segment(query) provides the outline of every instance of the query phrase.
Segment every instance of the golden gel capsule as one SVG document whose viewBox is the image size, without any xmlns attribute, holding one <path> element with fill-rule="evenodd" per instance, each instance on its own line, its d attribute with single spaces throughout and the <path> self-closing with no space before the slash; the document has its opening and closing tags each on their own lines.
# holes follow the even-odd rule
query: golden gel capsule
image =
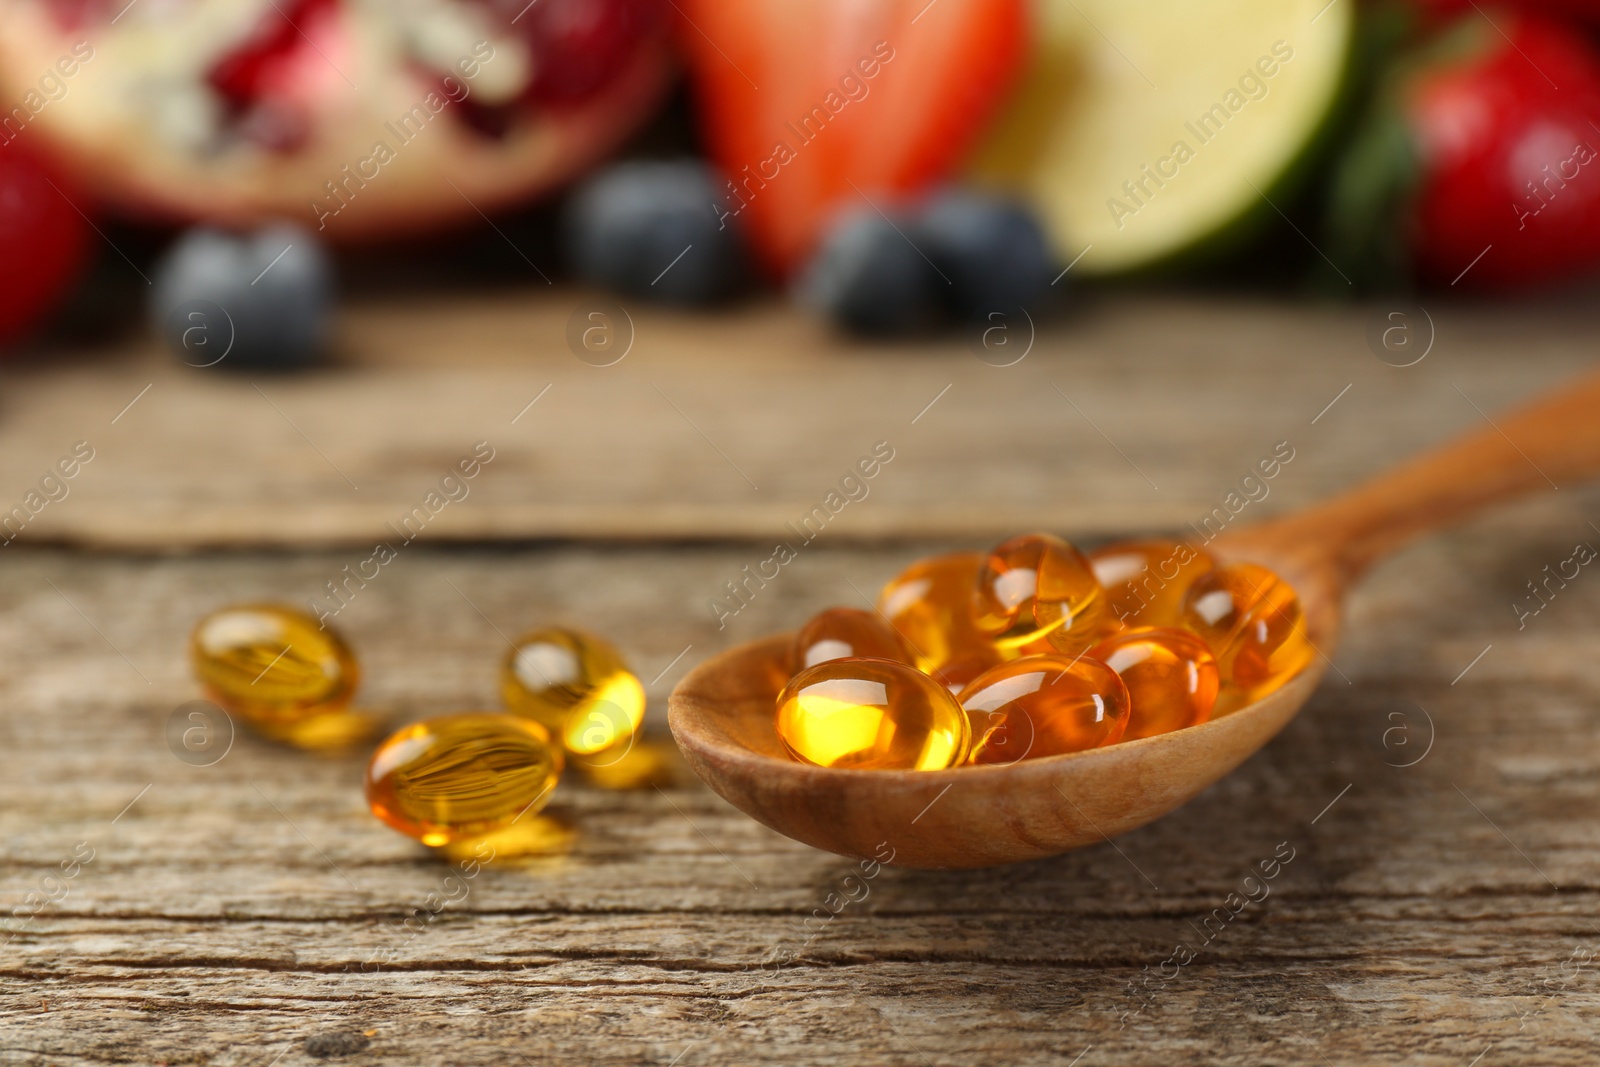
<svg viewBox="0 0 1600 1067">
<path fill-rule="evenodd" d="M 912 657 L 899 634 L 875 613 L 852 608 L 829 608 L 814 616 L 798 631 L 791 653 L 792 670 L 798 671 L 832 659 L 849 658 L 871 658 L 884 659 L 911 664 Z"/>
<path fill-rule="evenodd" d="M 643 687 L 612 645 L 596 636 L 570 629 L 552 627 L 533 630 L 519 638 L 501 664 L 501 695 L 507 711 L 543 724 L 569 753 L 589 755 L 626 742 L 642 723 L 646 701 Z"/>
<path fill-rule="evenodd" d="M 936 770 L 953 766 L 965 756 L 969 738 L 967 717 L 948 690 L 907 664 L 875 659 L 835 659 L 800 671 L 777 698 L 776 730 L 789 752 L 798 760 L 830 768 Z"/>
<path fill-rule="evenodd" d="M 1125 626 L 1178 626 L 1186 591 L 1197 578 L 1213 569 L 1215 563 L 1210 555 L 1180 540 L 1146 539 L 1109 544 L 1087 554 L 1094 573 L 1107 595 L 1110 620 Z"/>
<path fill-rule="evenodd" d="M 970 720 L 973 739 L 969 764 L 1010 764 L 1022 759 L 1064 754 L 1109 745 L 1121 739 L 1130 717 L 1130 694 L 1116 673 L 1103 663 L 1085 657 L 1073 658 L 1058 653 L 1028 657 L 1006 662 L 981 675 L 960 694 L 958 699 Z"/>
<path fill-rule="evenodd" d="M 1218 695 L 1219 675 L 1216 660 L 1203 640 L 1187 630 L 1161 627 L 1136 627 L 1108 636 L 1091 648 L 1085 657 L 1103 662 L 1117 673 L 1127 687 L 1131 703 L 1131 717 L 1121 740 L 1129 741 L 1203 723 L 1210 717 Z"/>
<path fill-rule="evenodd" d="M 342 712 L 351 701 L 360 677 L 353 653 L 332 628 L 322 628 L 313 616 L 289 607 L 271 604 L 251 604 L 222 608 L 203 617 L 191 632 L 190 651 L 193 669 L 208 698 L 228 712 L 239 715 L 271 734 L 284 735 L 316 719 Z"/>
<path fill-rule="evenodd" d="M 1045 533 L 1016 537 L 996 547 L 988 555 L 978 577 L 974 607 L 976 623 L 1001 649 L 1031 653 L 1047 647 L 1074 657 L 1083 652 L 1099 635 L 1107 619 L 1107 601 L 1087 558 L 1071 544 Z"/>
<path fill-rule="evenodd" d="M 443 716 L 411 724 L 386 739 L 371 758 L 366 775 L 366 796 L 372 812 L 391 827 L 432 847 L 505 831 L 514 821 L 529 821 L 546 804 L 562 770 L 564 759 L 543 725 L 503 713 L 471 712 Z"/>
<path fill-rule="evenodd" d="M 1294 590 L 1271 570 L 1254 564 L 1234 564 L 1217 568 L 1197 579 L 1186 594 L 1182 625 L 1204 639 L 1216 658 L 1222 685 L 1218 710 L 1230 710 L 1252 703 L 1281 686 L 1309 663 L 1315 652 L 1304 631 L 1303 613 Z"/>
<path fill-rule="evenodd" d="M 973 612 L 974 591 L 987 554 L 980 552 L 962 552 L 926 558 L 915 562 L 883 587 L 878 597 L 878 607 L 912 651 L 914 665 L 956 690 L 1004 658 L 987 633 L 978 628 Z"/>
</svg>

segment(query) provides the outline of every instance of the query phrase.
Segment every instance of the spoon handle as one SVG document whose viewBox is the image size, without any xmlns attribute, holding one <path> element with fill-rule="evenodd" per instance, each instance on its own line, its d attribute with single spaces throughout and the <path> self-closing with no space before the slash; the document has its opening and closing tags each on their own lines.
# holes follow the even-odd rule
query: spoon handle
<svg viewBox="0 0 1600 1067">
<path fill-rule="evenodd" d="M 1590 372 L 1505 414 L 1485 415 L 1483 427 L 1428 450 L 1323 503 L 1240 532 L 1238 543 L 1270 543 L 1284 550 L 1330 561 L 1346 581 L 1355 579 L 1377 560 L 1421 534 L 1445 527 L 1493 504 L 1529 491 L 1566 489 L 1600 475 L 1600 372 Z"/>
</svg>

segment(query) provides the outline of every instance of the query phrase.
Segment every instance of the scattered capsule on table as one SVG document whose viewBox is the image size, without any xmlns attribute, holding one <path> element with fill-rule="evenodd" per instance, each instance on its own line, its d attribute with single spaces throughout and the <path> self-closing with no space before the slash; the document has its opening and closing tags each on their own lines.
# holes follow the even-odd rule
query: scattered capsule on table
<svg viewBox="0 0 1600 1067">
<path fill-rule="evenodd" d="M 937 770 L 955 765 L 965 757 L 969 741 L 968 718 L 947 688 L 907 664 L 885 660 L 837 658 L 798 672 L 777 698 L 776 730 L 790 754 L 800 761 L 832 768 Z"/>
<path fill-rule="evenodd" d="M 1122 738 L 1130 717 L 1130 694 L 1114 670 L 1102 663 L 1085 657 L 1073 658 L 1056 652 L 1008 661 L 982 674 L 957 697 L 970 722 L 973 741 L 967 763 L 976 764 L 1009 764 L 1024 759 L 1064 754 L 1113 744 Z"/>
<path fill-rule="evenodd" d="M 1308 664 L 1315 652 L 1304 630 L 1302 609 L 1294 590 L 1274 572 L 1258 565 L 1241 563 L 1218 567 L 1197 579 L 1187 592 L 1182 619 L 1182 625 L 1204 639 L 1216 658 L 1222 686 L 1217 710 L 1231 710 L 1255 701 L 1276 689 Z"/>
<path fill-rule="evenodd" d="M 1125 626 L 1176 626 L 1180 618 L 1186 591 L 1197 578 L 1213 569 L 1215 562 L 1209 554 L 1181 540 L 1147 539 L 1110 544 L 1090 552 L 1087 557 L 1098 581 L 1107 593 L 1109 618 Z"/>
<path fill-rule="evenodd" d="M 987 555 L 981 552 L 961 552 L 927 558 L 914 563 L 884 586 L 878 597 L 878 608 L 910 648 L 915 666 L 957 690 L 1004 657 L 989 635 L 978 628 L 973 612 L 974 591 Z"/>
<path fill-rule="evenodd" d="M 646 701 L 644 688 L 613 646 L 598 637 L 572 629 L 550 627 L 533 630 L 519 638 L 503 660 L 501 672 L 501 695 L 507 711 L 543 724 L 569 753 L 586 756 L 626 742 L 642 724 Z"/>
<path fill-rule="evenodd" d="M 1047 534 L 1032 534 L 1010 539 L 989 552 L 978 578 L 974 607 L 976 623 L 1000 648 L 1027 653 L 1053 650 L 1076 656 L 1094 642 L 1108 618 L 1106 597 L 1087 558 L 1072 544 Z"/>
<path fill-rule="evenodd" d="M 443 846 L 500 832 L 518 820 L 533 817 L 547 802 L 564 766 L 561 751 L 541 724 L 504 713 L 470 712 L 438 717 L 408 725 L 385 740 L 370 760 L 366 775 L 366 797 L 373 813 L 391 827 L 430 846 Z"/>
<path fill-rule="evenodd" d="M 313 724 L 351 716 L 346 710 L 359 684 L 359 670 L 353 653 L 334 629 L 321 626 L 313 616 L 290 607 L 264 603 L 225 607 L 203 617 L 196 625 L 189 641 L 192 666 L 208 698 L 229 713 L 238 715 L 272 737 L 293 741 L 304 731 L 317 732 Z"/>
<path fill-rule="evenodd" d="M 1130 719 L 1121 740 L 1129 741 L 1203 723 L 1210 717 L 1218 696 L 1219 674 L 1215 659 L 1205 642 L 1193 632 L 1169 627 L 1135 627 L 1110 635 L 1091 648 L 1085 657 L 1104 663 L 1119 675 L 1128 690 L 1131 706 Z"/>
<path fill-rule="evenodd" d="M 900 635 L 875 613 L 858 609 L 838 607 L 824 610 L 811 618 L 797 633 L 791 655 L 793 671 L 798 671 L 831 660 L 845 658 L 867 658 L 884 659 L 911 664 L 912 657 Z"/>
</svg>

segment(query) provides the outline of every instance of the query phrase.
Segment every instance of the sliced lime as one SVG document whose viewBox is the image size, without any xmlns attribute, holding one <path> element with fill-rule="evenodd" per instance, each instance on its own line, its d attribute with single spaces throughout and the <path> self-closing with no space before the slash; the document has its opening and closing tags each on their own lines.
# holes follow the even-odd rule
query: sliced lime
<svg viewBox="0 0 1600 1067">
<path fill-rule="evenodd" d="M 1160 0 L 1038 0 L 1035 53 L 1014 101 L 974 160 L 973 180 L 1017 192 L 1037 208 L 1064 263 L 1082 256 L 1074 271 L 1101 276 L 1151 266 L 1202 244 L 1268 204 L 1276 186 L 1311 147 L 1338 101 L 1353 39 L 1355 0 L 1209 0 L 1205 4 Z"/>
</svg>

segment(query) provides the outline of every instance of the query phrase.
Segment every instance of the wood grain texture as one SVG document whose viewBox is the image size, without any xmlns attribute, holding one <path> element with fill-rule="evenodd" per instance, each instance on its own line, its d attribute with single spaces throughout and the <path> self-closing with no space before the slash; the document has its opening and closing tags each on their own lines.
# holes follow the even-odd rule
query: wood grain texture
<svg viewBox="0 0 1600 1067">
<path fill-rule="evenodd" d="M 307 1064 L 345 1048 L 351 1063 L 902 1064 L 1404 1063 L 1595 1062 L 1600 943 L 1598 599 L 1589 569 L 1531 601 L 1528 587 L 1590 541 L 1600 496 L 1566 486 L 1380 565 L 1352 598 L 1335 664 L 1303 713 L 1253 759 L 1172 815 L 1117 840 L 1055 859 L 972 873 L 882 869 L 828 922 L 860 866 L 783 838 L 727 806 L 685 770 L 665 790 L 610 794 L 569 776 L 549 810 L 578 830 L 570 854 L 488 867 L 414 935 L 401 924 L 447 886 L 448 868 L 363 810 L 359 756 L 311 757 L 242 736 L 215 767 L 186 766 L 164 738 L 172 710 L 196 695 L 181 654 L 192 621 L 229 600 L 318 598 L 480 438 L 497 459 L 337 615 L 368 668 L 363 701 L 397 720 L 492 704 L 503 632 L 559 619 L 613 636 L 650 685 L 652 734 L 664 738 L 664 694 L 701 659 L 868 594 L 913 557 L 1036 527 L 1092 536 L 1179 527 L 1208 513 L 1279 440 L 1296 454 L 1241 522 L 1317 499 L 1575 372 L 1592 357 L 1595 326 L 1584 307 L 1435 308 L 1436 348 L 1415 368 L 1385 367 L 1365 347 L 1366 312 L 1106 300 L 1051 328 L 1018 366 L 984 366 L 959 344 L 886 350 L 818 346 L 814 325 L 764 307 L 703 320 L 637 309 L 637 348 L 613 369 L 580 364 L 562 340 L 576 293 L 349 310 L 339 366 L 303 380 L 209 377 L 174 366 L 167 354 L 0 369 L 0 514 L 80 439 L 97 456 L 9 547 L 0 576 L 0 918 L 0 1064 Z M 711 604 L 878 439 L 892 441 L 896 460 L 720 630 Z M 1215 914 L 1284 843 L 1295 852 L 1263 898 L 1222 923 Z"/>
<path fill-rule="evenodd" d="M 550 810 L 579 829 L 570 855 L 490 866 L 414 937 L 398 925 L 444 885 L 447 869 L 363 811 L 359 757 L 308 758 L 242 736 L 219 765 L 197 769 L 174 759 L 162 735 L 172 708 L 195 695 L 181 653 L 191 621 L 220 601 L 311 595 L 353 552 L 121 556 L 15 546 L 0 579 L 0 754 L 0 903 L 17 907 L 84 841 L 95 851 L 60 898 L 0 950 L 0 1064 L 301 1064 L 367 1042 L 347 1063 L 839 1064 L 1150 1063 L 1417 1063 L 1593 1063 L 1600 1001 L 1597 844 L 1600 587 L 1586 569 L 1520 630 L 1510 602 L 1592 531 L 1597 494 L 1564 488 L 1410 550 L 1374 571 L 1352 599 L 1335 667 L 1299 718 L 1240 769 L 1170 816 L 1106 845 L 1035 863 L 967 873 L 881 869 L 864 899 L 821 921 L 859 866 L 785 839 L 739 814 L 687 775 L 665 790 L 613 794 L 564 780 Z M 913 557 L 954 546 L 944 541 L 856 547 L 818 542 L 719 631 L 704 602 L 753 557 L 751 545 L 409 548 L 338 617 L 370 669 L 363 702 L 405 718 L 490 703 L 502 631 L 560 618 L 613 636 L 651 685 L 650 725 L 659 737 L 665 691 L 701 658 L 871 590 Z M 1260 899 L 1224 922 L 1214 916 L 1284 844 L 1294 852 Z M 1163 965 L 1183 943 L 1196 953 L 1187 966 Z M 1361 434 L 1345 426 L 1327 448 Z"/>
<path fill-rule="evenodd" d="M 709 317 L 632 307 L 636 341 L 624 361 L 603 369 L 582 363 L 566 348 L 567 321 L 589 298 L 560 290 L 466 301 L 456 298 L 353 306 L 340 322 L 341 360 L 315 375 L 280 378 L 198 372 L 158 349 L 54 356 L 48 365 L 0 368 L 0 516 L 16 506 L 75 441 L 88 441 L 97 458 L 22 531 L 26 541 L 163 551 L 208 545 L 370 545 L 420 503 L 476 441 L 488 441 L 497 455 L 463 500 L 438 510 L 421 536 L 427 540 L 774 538 L 821 503 L 876 441 L 889 441 L 896 458 L 870 485 L 870 495 L 829 522 L 830 539 L 996 537 L 1035 527 L 1094 532 L 1198 522 L 1280 440 L 1296 455 L 1258 511 L 1308 504 L 1464 427 L 1534 391 L 1568 378 L 1592 358 L 1596 327 L 1582 305 L 1433 306 L 1434 346 L 1423 362 L 1402 370 L 1376 360 L 1364 339 L 1377 308 L 1312 308 L 1160 298 L 1093 297 L 1042 330 L 1026 359 L 1006 369 L 979 362 L 961 339 L 888 348 L 829 343 L 817 322 L 765 305 Z"/>
</svg>

